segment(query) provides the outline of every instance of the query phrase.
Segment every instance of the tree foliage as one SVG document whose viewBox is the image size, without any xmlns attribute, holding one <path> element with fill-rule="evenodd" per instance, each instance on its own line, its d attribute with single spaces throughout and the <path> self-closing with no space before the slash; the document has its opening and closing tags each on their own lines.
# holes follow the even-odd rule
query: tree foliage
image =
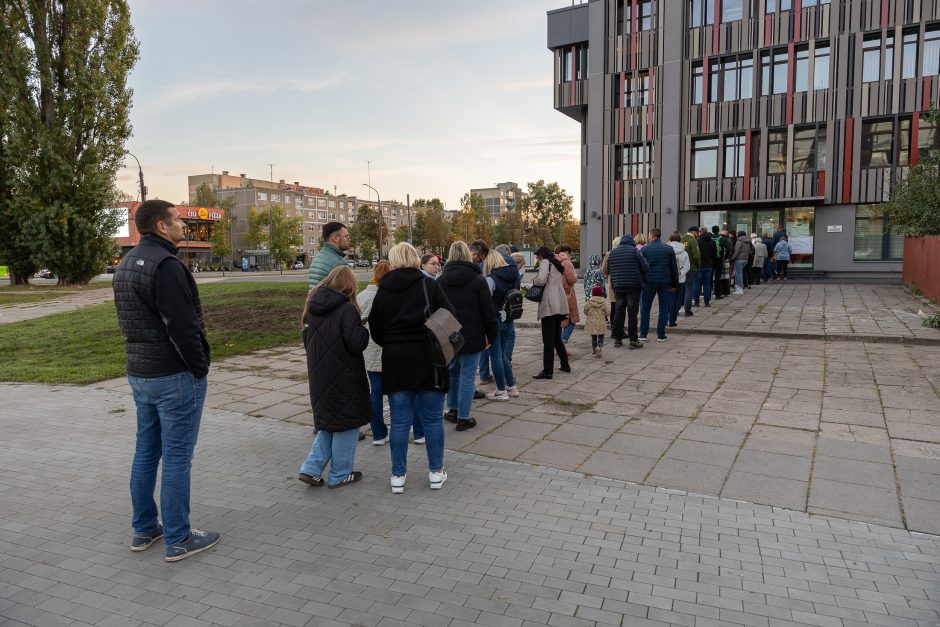
<svg viewBox="0 0 940 627">
<path fill-rule="evenodd" d="M 248 227 L 244 237 L 246 245 L 249 249 L 259 249 L 261 245 L 267 243 L 267 234 L 265 228 L 265 221 L 261 213 L 259 213 L 255 207 L 249 208 L 247 220 Z"/>
<path fill-rule="evenodd" d="M 361 205 L 357 210 L 354 222 L 350 230 L 350 242 L 352 246 L 358 248 L 362 257 L 366 257 L 364 250 L 364 244 L 371 241 L 372 245 L 371 251 L 375 251 L 378 244 L 379 228 L 379 220 L 381 221 L 382 241 L 386 241 L 388 237 L 388 227 L 384 218 L 368 205 Z"/>
<path fill-rule="evenodd" d="M 278 264 L 287 264 L 293 262 L 297 256 L 296 247 L 303 243 L 303 219 L 299 216 L 292 217 L 287 215 L 285 209 L 279 206 L 272 206 L 263 215 L 269 234 L 269 251 L 274 261 Z"/>
<path fill-rule="evenodd" d="M 581 224 L 576 220 L 568 220 L 561 227 L 560 242 L 570 246 L 575 251 L 580 251 L 580 246 Z"/>
<path fill-rule="evenodd" d="M 467 193 L 461 199 L 461 209 L 457 214 L 453 223 L 451 231 L 455 239 L 463 239 L 468 242 L 478 239 L 491 240 L 490 225 L 491 221 L 489 212 L 485 206 L 482 195 Z"/>
<path fill-rule="evenodd" d="M 394 232 L 393 236 L 396 243 L 406 242 L 408 239 L 408 227 L 406 224 L 397 227 Z"/>
<path fill-rule="evenodd" d="M 940 152 L 935 150 L 928 152 L 922 151 L 919 155 L 918 163 L 910 168 L 906 177 L 895 182 L 891 200 L 883 205 L 877 206 L 872 210 L 880 214 L 882 210 L 888 214 L 892 228 L 905 235 L 916 237 L 940 235 Z M 936 126 L 940 124 L 940 110 L 935 109 L 922 115 L 922 119 Z"/>
<path fill-rule="evenodd" d="M 224 210 L 224 217 L 216 222 L 210 240 L 213 246 L 213 252 L 222 262 L 233 254 L 233 245 L 231 239 L 231 232 L 234 221 L 233 213 L 235 204 L 234 197 L 230 196 L 220 201 L 214 189 L 205 182 L 196 188 L 195 207 L 219 208 Z M 234 260 L 232 256 L 232 262 L 234 267 Z"/>
<path fill-rule="evenodd" d="M 443 204 L 438 201 L 437 205 L 431 204 L 419 212 L 416 221 L 416 231 L 420 230 L 422 234 L 422 244 L 425 249 L 430 249 L 438 254 L 443 255 L 445 246 L 449 245 L 451 225 L 444 212 Z"/>
<path fill-rule="evenodd" d="M 540 225 L 553 228 L 571 219 L 573 201 L 573 197 L 569 195 L 555 182 L 546 184 L 543 178 L 534 183 L 530 182 L 527 185 L 528 190 L 520 203 L 524 218 L 530 225 Z"/>
<path fill-rule="evenodd" d="M 3 127 L 0 174 L 7 199 L 0 204 L 0 257 L 7 258 L 16 273 L 31 264 L 49 267 L 59 278 L 60 284 L 85 283 L 102 271 L 116 249 L 112 238 L 120 222 L 119 212 L 107 209 L 114 204 L 114 180 L 125 154 L 124 145 L 131 132 L 129 117 L 132 93 L 126 81 L 139 55 L 126 0 L 87 0 L 67 2 L 59 0 L 0 0 L 0 76 L 4 76 L 0 108 Z"/>
</svg>

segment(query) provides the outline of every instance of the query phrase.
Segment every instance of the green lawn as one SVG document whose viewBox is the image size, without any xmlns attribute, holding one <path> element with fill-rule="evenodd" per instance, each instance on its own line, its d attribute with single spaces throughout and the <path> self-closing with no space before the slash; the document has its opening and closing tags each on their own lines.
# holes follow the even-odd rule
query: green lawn
<svg viewBox="0 0 940 627">
<path fill-rule="evenodd" d="M 52 286 L 16 286 L 6 285 L 0 286 L 0 308 L 11 305 L 36 302 L 55 299 L 65 295 L 85 291 L 100 289 L 110 289 L 108 285 L 96 284 L 94 286 L 78 287 L 70 286 L 66 287 Z"/>
<path fill-rule="evenodd" d="M 125 375 L 124 342 L 117 324 L 115 306 L 109 303 L 28 321 L 0 326 L 0 381 L 86 384 Z M 259 283 L 219 282 L 200 286 L 213 362 L 229 356 L 285 344 L 301 345 L 301 315 L 307 288 L 304 283 Z"/>
</svg>

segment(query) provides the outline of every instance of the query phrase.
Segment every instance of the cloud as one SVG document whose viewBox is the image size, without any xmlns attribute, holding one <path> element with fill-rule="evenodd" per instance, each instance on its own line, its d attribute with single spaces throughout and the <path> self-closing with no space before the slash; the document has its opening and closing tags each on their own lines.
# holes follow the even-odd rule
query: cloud
<svg viewBox="0 0 940 627">
<path fill-rule="evenodd" d="M 280 81 L 270 81 L 264 78 L 247 76 L 236 79 L 223 79 L 211 81 L 197 81 L 173 84 L 161 90 L 162 95 L 145 102 L 140 108 L 147 111 L 166 111 L 188 105 L 201 100 L 206 100 L 228 95 L 249 94 L 281 93 L 285 90 L 301 93 L 309 93 L 329 89 L 339 84 L 345 79 L 345 75 L 337 75 L 326 79 L 316 80 L 294 78 Z"/>
</svg>

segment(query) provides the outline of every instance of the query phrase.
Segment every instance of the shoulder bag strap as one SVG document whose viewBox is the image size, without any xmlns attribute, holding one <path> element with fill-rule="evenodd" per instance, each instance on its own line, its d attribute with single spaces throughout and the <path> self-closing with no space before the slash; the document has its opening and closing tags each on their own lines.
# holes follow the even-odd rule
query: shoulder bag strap
<svg viewBox="0 0 940 627">
<path fill-rule="evenodd" d="M 425 319 L 429 318 L 433 312 L 432 311 L 427 288 L 427 277 L 422 282 L 422 288 L 426 304 L 425 313 Z"/>
</svg>

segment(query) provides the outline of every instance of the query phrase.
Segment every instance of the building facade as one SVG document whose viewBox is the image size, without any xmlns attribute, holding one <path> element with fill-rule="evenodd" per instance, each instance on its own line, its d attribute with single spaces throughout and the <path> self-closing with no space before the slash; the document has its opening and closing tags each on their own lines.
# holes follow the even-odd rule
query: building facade
<svg viewBox="0 0 940 627">
<path fill-rule="evenodd" d="M 792 268 L 841 276 L 899 276 L 903 245 L 876 206 L 890 196 L 892 183 L 927 151 L 940 149 L 940 132 L 919 118 L 940 95 L 940 0 L 590 0 L 548 13 L 548 46 L 554 55 L 554 107 L 582 124 L 582 252 L 607 251 L 613 237 L 660 227 L 666 232 L 698 224 L 759 233 L 784 226 L 796 253 Z"/>
<path fill-rule="evenodd" d="M 484 205 L 493 221 L 498 221 L 503 214 L 509 211 L 515 211 L 523 196 L 523 192 L 519 186 L 513 182 L 496 183 L 495 186 L 490 188 L 478 188 L 470 190 L 470 194 L 480 195 L 483 199 Z"/>
<path fill-rule="evenodd" d="M 375 210 L 379 208 L 377 201 L 341 194 L 330 194 L 322 188 L 302 185 L 298 182 L 288 183 L 283 180 L 273 182 L 250 178 L 242 174 L 236 177 L 224 171 L 220 174 L 202 174 L 188 177 L 190 196 L 194 199 L 198 186 L 208 184 L 215 192 L 220 202 L 231 197 L 234 204 L 232 212 L 233 220 L 231 235 L 236 262 L 264 269 L 271 267 L 271 260 L 266 246 L 262 245 L 256 249 L 250 248 L 245 241 L 250 209 L 262 213 L 272 207 L 280 205 L 290 217 L 303 217 L 303 243 L 296 248 L 297 260 L 307 265 L 319 249 L 322 226 L 331 221 L 338 221 L 352 227 L 359 207 L 365 205 Z M 408 208 L 397 201 L 382 200 L 381 209 L 388 231 L 384 251 L 394 244 L 394 231 L 399 225 L 408 225 Z"/>
<path fill-rule="evenodd" d="M 207 269 L 212 266 L 219 265 L 219 261 L 213 254 L 212 235 L 220 220 L 224 219 L 225 213 L 223 209 L 180 205 L 176 206 L 182 220 L 187 226 L 185 233 L 186 239 L 178 245 L 178 255 L 191 270 Z M 116 206 L 121 210 L 124 221 L 115 236 L 115 241 L 121 249 L 120 258 L 140 242 L 140 236 L 134 220 L 137 208 L 143 203 L 137 202 L 121 202 Z M 111 261 L 115 264 L 119 262 L 119 258 Z"/>
</svg>

